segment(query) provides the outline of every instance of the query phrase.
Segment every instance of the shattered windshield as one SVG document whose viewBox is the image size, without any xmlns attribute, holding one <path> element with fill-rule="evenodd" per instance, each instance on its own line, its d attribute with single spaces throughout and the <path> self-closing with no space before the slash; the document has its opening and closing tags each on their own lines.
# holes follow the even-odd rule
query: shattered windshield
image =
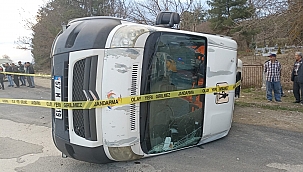
<svg viewBox="0 0 303 172">
<path fill-rule="evenodd" d="M 156 50 L 152 59 L 151 70 L 151 79 L 149 83 L 150 93 L 154 93 L 181 90 L 205 87 L 205 60 L 206 62 L 205 53 L 206 39 L 202 37 L 165 33 L 167 34 L 162 34 L 158 40 Z M 151 154 L 163 152 L 186 147 L 197 144 L 201 138 L 202 134 L 203 120 L 203 115 L 204 95 L 197 95 L 195 96 L 187 96 L 150 102 L 148 128 L 149 134 L 146 136 L 150 143 L 148 153 Z"/>
</svg>

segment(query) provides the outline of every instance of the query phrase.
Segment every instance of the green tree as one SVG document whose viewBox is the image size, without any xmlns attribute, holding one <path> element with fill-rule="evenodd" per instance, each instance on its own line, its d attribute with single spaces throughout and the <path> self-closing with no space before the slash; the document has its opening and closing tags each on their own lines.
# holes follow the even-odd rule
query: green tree
<svg viewBox="0 0 303 172">
<path fill-rule="evenodd" d="M 209 21 L 211 22 L 211 27 L 215 32 L 219 33 L 223 33 L 230 36 L 232 35 L 232 33 L 236 32 L 242 29 L 239 23 L 243 22 L 248 19 L 252 17 L 254 14 L 254 10 L 253 5 L 245 0 L 208 0 L 207 2 L 210 7 L 208 11 L 210 19 Z"/>
<path fill-rule="evenodd" d="M 70 1 L 66 0 L 53 0 L 48 3 L 38 11 L 36 18 L 37 23 L 32 26 L 33 36 L 31 43 L 31 52 L 35 61 L 36 67 L 38 69 L 50 69 L 50 53 L 53 41 L 58 33 L 62 29 L 61 24 L 71 19 L 85 16 L 85 12 L 84 9 L 78 6 L 74 6 Z"/>
<path fill-rule="evenodd" d="M 30 42 L 31 52 L 35 61 L 36 68 L 46 69 L 50 69 L 50 63 L 51 61 L 50 56 L 52 44 L 56 36 L 62 28 L 61 24 L 66 23 L 70 20 L 76 18 L 101 15 L 114 16 L 124 18 L 125 13 L 125 2 L 122 0 L 52 0 L 43 7 L 38 11 L 36 18 L 36 24 L 32 24 L 31 28 L 33 32 L 33 36 Z M 24 43 L 28 43 L 28 41 L 20 41 Z"/>
<path fill-rule="evenodd" d="M 180 15 L 181 19 L 181 24 L 180 28 L 183 30 L 195 31 L 197 30 L 196 27 L 198 25 L 205 21 L 206 12 L 205 12 L 201 6 L 199 6 L 189 11 L 185 11 Z"/>
</svg>

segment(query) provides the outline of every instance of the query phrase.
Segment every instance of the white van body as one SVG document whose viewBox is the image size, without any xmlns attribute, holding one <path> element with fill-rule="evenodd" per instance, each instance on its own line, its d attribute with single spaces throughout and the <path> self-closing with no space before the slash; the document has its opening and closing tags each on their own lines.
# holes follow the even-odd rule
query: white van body
<svg viewBox="0 0 303 172">
<path fill-rule="evenodd" d="M 53 69 L 52 99 L 58 101 L 73 101 L 106 100 L 113 98 L 144 95 L 150 93 L 155 93 L 196 88 L 203 88 L 232 85 L 236 84 L 237 64 L 237 45 L 235 41 L 227 37 L 145 25 L 137 24 L 110 17 L 90 17 L 73 20 L 69 23 L 67 29 L 56 38 L 52 49 Z M 52 109 L 53 138 L 56 146 L 63 154 L 76 159 L 90 162 L 103 163 L 118 161 L 125 161 L 163 154 L 207 143 L 226 136 L 231 128 L 235 95 L 235 90 L 194 96 L 187 96 L 163 100 L 125 105 L 111 106 L 104 108 L 77 110 L 68 110 Z"/>
</svg>

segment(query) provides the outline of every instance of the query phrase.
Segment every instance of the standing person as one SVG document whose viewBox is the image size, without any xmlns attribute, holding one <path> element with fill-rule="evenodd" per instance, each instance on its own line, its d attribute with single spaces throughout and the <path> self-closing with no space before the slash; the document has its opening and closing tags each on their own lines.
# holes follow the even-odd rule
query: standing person
<svg viewBox="0 0 303 172">
<path fill-rule="evenodd" d="M 303 94 L 303 75 L 302 58 L 302 53 L 300 52 L 296 52 L 295 55 L 295 61 L 291 76 L 291 81 L 293 81 L 293 92 L 295 99 L 296 99 L 294 103 L 301 103 L 302 106 L 303 102 L 302 98 Z M 300 92 L 301 90 L 301 94 L 300 96 Z"/>
<path fill-rule="evenodd" d="M 22 65 L 21 61 L 18 62 L 19 68 L 19 73 L 25 73 L 25 68 L 23 64 Z M 26 86 L 25 80 L 25 76 L 24 75 L 20 75 L 21 86 Z"/>
<path fill-rule="evenodd" d="M 276 54 L 271 54 L 270 56 L 269 54 L 270 59 L 264 63 L 264 70 L 266 78 L 266 93 L 267 99 L 270 103 L 272 100 L 272 90 L 274 93 L 274 95 L 276 102 L 281 102 L 281 82 L 280 84 L 281 70 L 282 70 L 281 65 L 276 59 Z"/>
<path fill-rule="evenodd" d="M 25 67 L 26 65 L 26 73 L 29 74 L 35 74 L 35 72 L 33 66 L 29 63 L 31 62 L 26 62 Z M 35 76 L 28 76 L 27 78 L 29 85 L 28 87 L 33 88 L 35 88 L 34 77 Z"/>
<path fill-rule="evenodd" d="M 12 70 L 15 74 L 13 75 L 13 79 L 16 86 L 15 88 L 19 88 L 20 87 L 19 80 L 19 75 L 16 74 L 20 72 L 19 71 L 18 66 L 16 66 L 13 62 L 12 64 Z"/>
<path fill-rule="evenodd" d="M 12 75 L 10 74 L 6 74 L 6 75 L 8 79 L 9 84 L 8 87 L 14 87 L 14 84 L 12 79 Z M 7 62 L 5 65 L 5 72 L 12 72 L 12 68 Z"/>
<path fill-rule="evenodd" d="M 4 89 L 4 82 L 3 84 L 4 76 L 6 76 L 2 73 L 0 73 L 0 86 L 2 87 L 0 87 L 3 91 Z M 1 66 L 0 68 L 0 72 L 3 72 L 3 68 Z"/>
</svg>

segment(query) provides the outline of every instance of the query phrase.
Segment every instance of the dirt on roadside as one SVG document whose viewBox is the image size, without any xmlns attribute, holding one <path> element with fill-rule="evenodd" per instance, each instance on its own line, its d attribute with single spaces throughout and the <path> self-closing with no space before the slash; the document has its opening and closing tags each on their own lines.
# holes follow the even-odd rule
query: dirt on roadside
<svg viewBox="0 0 303 172">
<path fill-rule="evenodd" d="M 241 123 L 246 124 L 257 125 L 269 127 L 282 129 L 299 132 L 303 132 L 303 113 L 301 112 L 294 111 L 278 110 L 272 110 L 254 107 L 249 107 L 235 106 L 235 109 L 233 118 L 233 122 Z"/>
<path fill-rule="evenodd" d="M 282 103 L 272 102 L 267 102 L 265 95 L 265 91 L 260 89 L 245 89 L 241 91 L 241 97 L 236 100 L 233 121 L 234 122 L 246 124 L 258 125 L 288 130 L 292 131 L 303 132 L 303 105 L 296 103 L 292 103 L 294 100 L 292 93 L 286 93 L 286 97 L 282 97 Z"/>
<path fill-rule="evenodd" d="M 51 86 L 51 79 L 49 78 L 35 77 L 34 82 L 35 80 L 35 85 L 46 88 L 50 88 Z"/>
</svg>

